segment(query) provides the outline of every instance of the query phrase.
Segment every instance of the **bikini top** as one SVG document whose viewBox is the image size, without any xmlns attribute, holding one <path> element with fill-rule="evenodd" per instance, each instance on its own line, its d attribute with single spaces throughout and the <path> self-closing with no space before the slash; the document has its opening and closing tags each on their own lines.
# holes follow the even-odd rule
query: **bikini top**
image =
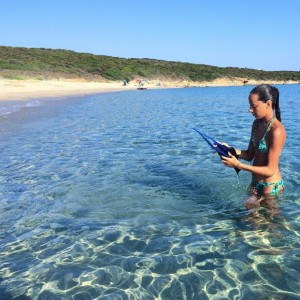
<svg viewBox="0 0 300 300">
<path fill-rule="evenodd" d="M 268 146 L 267 146 L 265 138 L 267 134 L 270 130 L 270 128 L 274 121 L 275 120 L 275 116 L 273 116 L 271 120 L 270 120 L 268 124 L 265 132 L 263 136 L 258 143 L 257 146 L 258 151 L 264 154 L 267 154 L 268 152 Z M 252 144 L 255 148 L 254 140 L 257 129 L 259 125 L 259 122 L 258 124 L 253 132 L 251 139 Z"/>
</svg>

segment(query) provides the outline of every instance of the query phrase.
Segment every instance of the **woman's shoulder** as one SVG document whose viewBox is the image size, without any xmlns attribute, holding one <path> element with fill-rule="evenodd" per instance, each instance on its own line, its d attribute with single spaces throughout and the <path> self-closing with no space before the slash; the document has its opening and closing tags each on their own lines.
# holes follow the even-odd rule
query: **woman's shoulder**
<svg viewBox="0 0 300 300">
<path fill-rule="evenodd" d="M 277 119 L 276 120 L 273 124 L 273 126 L 274 130 L 285 131 L 285 128 L 283 124 Z"/>
<path fill-rule="evenodd" d="M 284 138 L 285 138 L 286 134 L 286 131 L 284 125 L 278 120 L 277 120 L 273 123 L 272 128 L 272 132 L 274 136 L 278 136 Z"/>
</svg>

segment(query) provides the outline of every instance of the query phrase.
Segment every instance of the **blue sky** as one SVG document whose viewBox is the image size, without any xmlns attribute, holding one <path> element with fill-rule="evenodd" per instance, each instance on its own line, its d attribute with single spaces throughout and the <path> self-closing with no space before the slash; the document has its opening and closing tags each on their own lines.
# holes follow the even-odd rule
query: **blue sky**
<svg viewBox="0 0 300 300">
<path fill-rule="evenodd" d="M 0 45 L 40 48 L 65 49 L 73 51 L 128 58 L 149 58 L 205 64 L 224 67 L 244 67 L 267 70 L 293 70 L 300 71 L 300 0 L 151 0 L 145 1 L 127 0 L 0 0 Z"/>
</svg>

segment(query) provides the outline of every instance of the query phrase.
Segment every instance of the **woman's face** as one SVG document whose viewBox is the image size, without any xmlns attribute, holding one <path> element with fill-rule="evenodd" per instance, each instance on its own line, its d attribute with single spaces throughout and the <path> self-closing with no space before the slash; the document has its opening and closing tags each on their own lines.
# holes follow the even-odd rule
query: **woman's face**
<svg viewBox="0 0 300 300">
<path fill-rule="evenodd" d="M 259 96 L 256 94 L 250 94 L 249 98 L 249 102 L 250 108 L 249 106 L 249 111 L 257 120 L 266 116 L 268 104 L 261 101 L 259 101 Z"/>
</svg>

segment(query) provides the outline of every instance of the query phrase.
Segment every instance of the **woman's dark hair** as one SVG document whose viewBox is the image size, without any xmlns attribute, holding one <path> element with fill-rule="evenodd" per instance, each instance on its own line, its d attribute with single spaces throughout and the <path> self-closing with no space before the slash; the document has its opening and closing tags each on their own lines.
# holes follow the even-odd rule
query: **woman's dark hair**
<svg viewBox="0 0 300 300">
<path fill-rule="evenodd" d="M 250 94 L 257 94 L 259 97 L 259 101 L 266 102 L 269 100 L 273 101 L 272 102 L 272 107 L 274 111 L 275 109 L 275 115 L 278 120 L 281 121 L 281 114 L 279 104 L 279 90 L 275 87 L 268 84 L 260 84 L 251 90 Z"/>
</svg>

